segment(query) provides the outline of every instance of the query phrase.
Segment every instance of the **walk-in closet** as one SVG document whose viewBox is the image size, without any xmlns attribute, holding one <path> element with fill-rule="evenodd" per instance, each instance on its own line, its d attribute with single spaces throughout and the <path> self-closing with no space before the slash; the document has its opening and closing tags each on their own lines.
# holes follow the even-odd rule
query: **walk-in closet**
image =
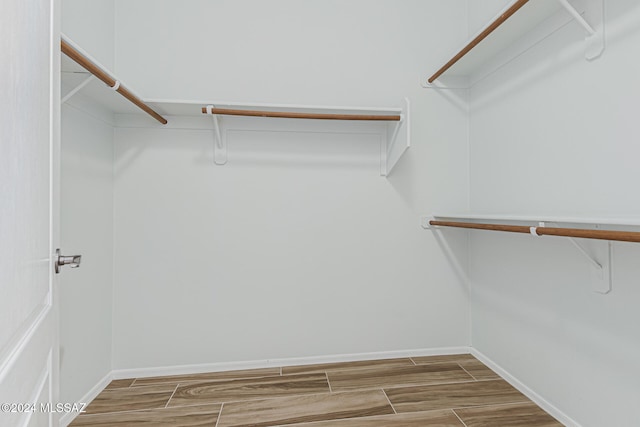
<svg viewBox="0 0 640 427">
<path fill-rule="evenodd" d="M 257 426 L 320 427 L 639 426 L 640 417 L 634 410 L 640 398 L 640 200 L 634 187 L 639 180 L 640 4 L 633 0 L 8 0 L 0 8 L 2 98 L 2 225 L 0 327 L 0 426 Z"/>
</svg>

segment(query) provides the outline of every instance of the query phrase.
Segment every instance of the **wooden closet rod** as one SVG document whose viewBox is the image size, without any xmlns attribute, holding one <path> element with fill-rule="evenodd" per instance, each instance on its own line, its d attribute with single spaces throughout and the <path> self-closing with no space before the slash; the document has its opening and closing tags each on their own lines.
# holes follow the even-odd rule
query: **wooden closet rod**
<svg viewBox="0 0 640 427">
<path fill-rule="evenodd" d="M 498 224 L 491 224 L 444 221 L 432 220 L 428 223 L 433 226 L 451 227 L 473 229 L 510 232 L 527 234 L 534 233 L 540 236 L 545 235 L 593 239 L 615 241 L 636 242 L 640 242 L 640 232 L 622 231 L 581 229 L 567 228 L 560 228 L 541 226 L 535 227 Z"/>
<path fill-rule="evenodd" d="M 251 110 L 234 109 L 212 108 L 212 114 L 223 115 L 248 116 L 262 117 L 281 118 L 306 119 L 341 120 L 379 121 L 401 121 L 401 115 L 368 115 L 346 114 L 314 113 L 288 112 L 263 111 Z M 202 113 L 207 113 L 207 107 L 202 107 Z"/>
<path fill-rule="evenodd" d="M 445 72 L 466 55 L 474 48 L 494 31 L 529 1 L 530 0 L 519 0 L 510 7 L 475 38 L 470 42 L 450 60 L 428 79 L 428 83 L 432 83 Z"/>
<path fill-rule="evenodd" d="M 61 52 L 77 63 L 110 87 L 114 89 L 120 94 L 141 109 L 158 121 L 163 124 L 167 124 L 167 120 L 152 109 L 139 98 L 122 85 L 119 85 L 116 89 L 115 87 L 118 81 L 112 77 L 104 70 L 92 62 L 70 44 L 63 39 L 61 41 Z"/>
</svg>

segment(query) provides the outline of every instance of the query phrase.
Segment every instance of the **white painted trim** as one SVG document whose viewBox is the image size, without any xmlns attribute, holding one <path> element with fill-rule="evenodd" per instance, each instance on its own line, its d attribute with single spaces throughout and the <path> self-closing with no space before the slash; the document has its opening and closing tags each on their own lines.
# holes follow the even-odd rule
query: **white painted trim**
<svg viewBox="0 0 640 427">
<path fill-rule="evenodd" d="M 0 354 L 0 384 L 4 379 L 24 351 L 44 321 L 51 311 L 52 307 L 50 304 L 51 300 L 51 293 L 47 292 L 43 303 L 37 307 L 34 311 L 14 334 L 7 346 L 7 351 Z"/>
<path fill-rule="evenodd" d="M 31 396 L 27 402 L 35 404 L 38 402 L 42 403 L 43 401 L 41 397 L 46 386 L 49 385 L 49 392 L 51 390 L 51 376 L 53 364 L 52 365 L 53 355 L 53 350 L 50 348 L 45 365 L 41 373 Z M 30 425 L 31 419 L 35 411 L 27 411 L 23 416 L 22 426 L 26 426 Z M 52 421 L 54 413 L 49 413 L 49 425 L 53 425 Z M 49 393 L 49 402 L 51 402 L 51 394 Z"/>
<path fill-rule="evenodd" d="M 510 384 L 547 412 L 567 427 L 581 427 L 581 425 L 527 386 L 522 382 L 485 355 L 479 351 L 471 347 L 471 354 L 498 374 Z"/>
<path fill-rule="evenodd" d="M 210 372 L 217 372 L 287 366 L 297 366 L 313 364 L 346 362 L 366 360 L 373 360 L 408 357 L 433 356 L 471 353 L 471 347 L 444 347 L 439 348 L 408 350 L 351 354 L 290 358 L 260 360 L 237 362 L 226 362 L 205 364 L 183 365 L 178 365 L 162 367 L 114 370 L 111 374 L 113 379 L 140 378 L 158 376 L 183 375 Z"/>
<path fill-rule="evenodd" d="M 89 403 L 95 399 L 109 384 L 112 381 L 113 377 L 112 371 L 104 377 L 91 389 L 77 402 L 69 402 L 72 403 Z M 69 425 L 80 413 L 76 412 L 68 412 L 63 415 L 60 419 L 59 423 L 60 427 L 65 427 Z"/>
</svg>

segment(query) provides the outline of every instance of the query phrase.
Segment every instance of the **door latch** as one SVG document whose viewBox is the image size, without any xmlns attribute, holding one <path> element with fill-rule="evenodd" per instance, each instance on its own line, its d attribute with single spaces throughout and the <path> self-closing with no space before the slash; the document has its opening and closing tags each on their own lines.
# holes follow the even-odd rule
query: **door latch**
<svg viewBox="0 0 640 427">
<path fill-rule="evenodd" d="M 60 273 L 60 268 L 65 265 L 69 265 L 72 268 L 79 268 L 81 261 L 81 255 L 65 256 L 61 255 L 60 249 L 56 249 L 55 270 L 56 274 Z"/>
</svg>

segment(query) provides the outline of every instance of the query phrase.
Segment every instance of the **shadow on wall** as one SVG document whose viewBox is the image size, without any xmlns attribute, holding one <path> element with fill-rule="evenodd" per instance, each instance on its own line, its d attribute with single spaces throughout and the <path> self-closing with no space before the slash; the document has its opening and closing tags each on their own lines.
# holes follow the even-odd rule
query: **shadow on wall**
<svg viewBox="0 0 640 427">
<path fill-rule="evenodd" d="M 451 266 L 459 281 L 467 287 L 470 282 L 466 258 L 459 255 L 461 251 L 466 252 L 468 247 L 467 243 L 469 238 L 467 230 L 447 230 L 435 228 L 430 230 L 441 249 L 447 260 Z"/>
<path fill-rule="evenodd" d="M 473 276 L 471 298 L 479 324 L 500 325 L 498 330 L 484 331 L 485 338 L 491 334 L 503 334 L 506 340 L 510 332 L 525 338 L 527 342 L 539 343 L 530 349 L 532 353 L 553 349 L 554 354 L 572 353 L 587 355 L 602 367 L 615 367 L 615 370 L 626 369 L 628 373 L 637 369 L 637 342 L 634 338 L 637 313 L 624 308 L 638 293 L 636 285 L 637 267 L 629 262 L 637 256 L 638 247 L 628 243 L 614 243 L 613 291 L 606 295 L 595 293 L 591 287 L 589 265 L 564 238 L 552 237 L 538 240 L 527 237 L 488 232 L 473 232 L 471 272 Z M 508 364 L 509 357 L 502 357 L 503 363 Z"/>
<path fill-rule="evenodd" d="M 245 166 L 257 166 L 273 168 L 316 169 L 367 169 L 379 172 L 381 138 L 379 134 L 373 133 L 362 133 L 332 132 L 328 131 L 318 132 L 295 130 L 249 130 L 233 129 L 225 132 L 228 146 L 228 160 L 230 164 Z"/>
<path fill-rule="evenodd" d="M 414 160 L 411 155 L 403 155 L 398 161 L 391 172 L 387 176 L 387 181 L 410 209 L 415 209 L 416 205 L 415 194 L 415 186 L 414 184 L 416 180 L 414 166 Z M 409 148 L 410 152 L 413 149 Z"/>
<path fill-rule="evenodd" d="M 256 122 L 247 120 L 246 122 L 221 120 L 222 130 L 227 146 L 228 165 L 239 167 L 251 167 L 308 170 L 357 170 L 366 171 L 378 176 L 380 172 L 380 154 L 382 138 L 386 136 L 386 128 L 376 125 L 371 128 L 339 124 L 331 124 L 322 128 L 317 124 L 302 123 L 278 119 L 263 119 Z M 194 166 L 203 167 L 215 166 L 214 157 L 214 148 L 215 142 L 213 129 L 195 129 L 173 128 L 160 129 L 146 128 L 122 130 L 127 134 L 116 153 L 116 176 L 126 171 L 143 155 L 154 156 L 154 152 L 176 151 L 177 158 L 185 159 L 185 150 L 193 153 Z"/>
<path fill-rule="evenodd" d="M 523 299 L 519 293 L 506 293 L 474 281 L 472 288 L 472 300 L 477 309 L 482 306 L 482 311 L 498 317 L 510 325 L 509 329 L 528 334 L 528 341 L 538 343 L 553 340 L 552 344 L 543 347 L 547 349 L 567 349 L 567 351 L 588 354 L 603 367 L 610 366 L 626 367 L 629 371 L 636 369 L 635 358 L 630 356 L 634 354 L 635 350 L 633 342 L 623 335 L 616 335 L 598 323 L 597 319 L 587 322 L 582 318 L 570 315 L 557 307 L 559 302 L 549 304 L 533 299 Z M 565 283 L 554 283 L 554 272 L 549 270 L 547 281 L 555 286 L 567 285 Z M 539 353 L 539 343 L 528 349 L 534 353 Z M 587 283 L 583 289 L 584 294 L 591 292 Z M 515 279 L 514 286 L 519 287 Z M 608 297 L 598 296 L 603 299 Z"/>
<path fill-rule="evenodd" d="M 453 88 L 460 87 L 454 83 L 451 84 L 447 83 L 446 77 L 441 77 L 431 87 L 427 87 L 423 86 L 424 89 L 444 99 L 444 101 L 454 105 L 462 114 L 468 114 L 469 110 L 468 97 L 468 88 L 451 89 Z"/>
</svg>

